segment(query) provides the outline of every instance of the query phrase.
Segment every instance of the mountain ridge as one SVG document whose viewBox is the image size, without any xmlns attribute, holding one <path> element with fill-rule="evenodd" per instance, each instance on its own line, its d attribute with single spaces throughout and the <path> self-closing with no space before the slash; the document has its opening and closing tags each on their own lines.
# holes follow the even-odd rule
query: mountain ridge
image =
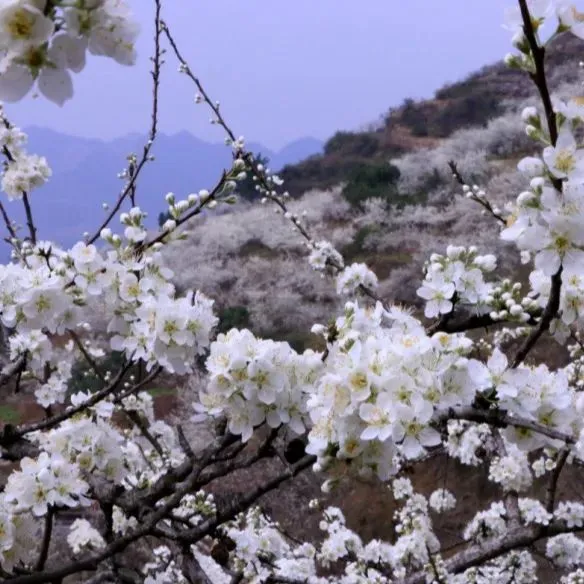
<svg viewBox="0 0 584 584">
<path fill-rule="evenodd" d="M 351 179 L 352 175 L 364 166 L 386 165 L 390 160 L 414 150 L 433 147 L 460 129 L 472 127 L 484 127 L 492 119 L 503 113 L 509 106 L 535 95 L 535 86 L 524 71 L 511 68 L 500 61 L 482 67 L 459 81 L 447 84 L 436 90 L 434 98 L 418 100 L 407 99 L 401 104 L 388 110 L 379 124 L 362 131 L 338 131 L 324 144 L 323 152 L 297 164 L 284 167 L 280 173 L 290 193 L 296 197 L 310 189 L 326 189 Z M 550 86 L 554 89 L 563 83 L 570 83 L 582 78 L 582 72 L 578 65 L 584 53 L 584 41 L 571 34 L 562 34 L 551 42 L 546 49 L 546 64 Z"/>
</svg>

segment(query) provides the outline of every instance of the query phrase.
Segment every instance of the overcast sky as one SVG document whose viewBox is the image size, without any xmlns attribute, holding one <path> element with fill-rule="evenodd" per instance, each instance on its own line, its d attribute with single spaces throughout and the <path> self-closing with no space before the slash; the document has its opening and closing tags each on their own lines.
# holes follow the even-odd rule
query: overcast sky
<svg viewBox="0 0 584 584">
<path fill-rule="evenodd" d="M 428 97 L 444 83 L 455 81 L 479 67 L 499 59 L 510 49 L 509 33 L 502 28 L 504 8 L 514 3 L 510 0 L 164 0 L 164 17 L 191 65 L 214 99 L 219 100 L 236 133 L 276 149 L 296 138 L 310 136 L 325 139 L 339 129 L 359 129 L 408 97 Z M 15 124 L 48 126 L 73 135 L 110 138 L 137 131 L 143 132 L 148 123 L 150 103 L 149 70 L 153 11 L 151 0 L 129 0 L 143 29 L 138 44 L 139 61 L 134 68 L 125 68 L 105 58 L 91 57 L 85 70 L 75 77 L 76 96 L 61 109 L 43 99 L 31 99 L 7 108 Z M 173 56 L 169 53 L 163 73 L 161 129 L 169 134 L 184 130 L 211 141 L 222 141 L 220 132 L 209 124 L 209 113 L 193 103 L 194 90 L 185 77 L 178 74 Z"/>
</svg>

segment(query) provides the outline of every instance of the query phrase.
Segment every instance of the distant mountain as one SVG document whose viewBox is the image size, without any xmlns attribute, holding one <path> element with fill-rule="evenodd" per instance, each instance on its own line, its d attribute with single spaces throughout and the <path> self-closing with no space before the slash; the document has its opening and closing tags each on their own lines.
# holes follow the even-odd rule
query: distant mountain
<svg viewBox="0 0 584 584">
<path fill-rule="evenodd" d="M 79 239 L 84 231 L 93 231 L 105 215 L 102 202 L 113 203 L 124 184 L 116 175 L 127 165 L 126 157 L 133 152 L 139 155 L 146 138 L 138 134 L 132 134 L 108 141 L 70 136 L 46 128 L 31 127 L 25 129 L 29 137 L 28 151 L 46 157 L 53 171 L 53 175 L 47 184 L 33 193 L 31 200 L 40 238 L 57 240 L 65 245 L 70 245 Z M 173 135 L 159 134 L 152 150 L 155 161 L 146 165 L 139 181 L 137 204 L 149 214 L 149 225 L 156 225 L 158 213 L 164 209 L 164 194 L 173 192 L 180 198 L 204 188 L 213 187 L 222 170 L 230 164 L 232 151 L 224 145 L 208 143 L 184 131 Z M 293 164 L 322 151 L 322 142 L 312 138 L 301 138 L 289 144 L 279 151 L 275 152 L 258 143 L 248 143 L 247 148 L 254 153 L 261 153 L 270 159 L 270 167 L 274 170 Z M 21 205 L 12 202 L 8 207 L 12 217 L 23 223 Z"/>
</svg>

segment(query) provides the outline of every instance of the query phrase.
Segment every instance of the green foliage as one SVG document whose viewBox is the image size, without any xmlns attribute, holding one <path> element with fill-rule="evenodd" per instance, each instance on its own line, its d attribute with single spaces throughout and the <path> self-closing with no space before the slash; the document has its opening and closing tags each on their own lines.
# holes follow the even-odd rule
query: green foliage
<svg viewBox="0 0 584 584">
<path fill-rule="evenodd" d="M 176 389 L 171 388 L 167 387 L 162 388 L 158 387 L 156 388 L 152 388 L 145 391 L 149 394 L 154 398 L 164 396 L 171 396 L 176 394 Z"/>
<path fill-rule="evenodd" d="M 21 422 L 21 418 L 20 414 L 15 406 L 8 404 L 2 404 L 0 407 L 0 422 L 7 424 L 17 424 Z"/>
<path fill-rule="evenodd" d="M 352 172 L 350 177 L 342 192 L 343 197 L 353 206 L 362 209 L 363 204 L 367 199 L 374 198 L 380 198 L 389 202 L 396 198 L 397 192 L 396 185 L 400 175 L 398 168 L 387 163 L 363 163 Z"/>
<path fill-rule="evenodd" d="M 324 153 L 327 155 L 338 154 L 346 156 L 351 155 L 365 157 L 371 157 L 379 150 L 379 143 L 378 139 L 374 134 L 368 133 L 359 133 L 339 131 L 330 138 L 326 143 L 324 147 Z"/>
<path fill-rule="evenodd" d="M 217 328 L 217 333 L 225 333 L 231 329 L 236 328 L 240 329 L 245 328 L 250 328 L 250 314 L 248 309 L 244 306 L 235 306 L 231 307 L 227 307 L 221 310 L 218 315 L 219 321 Z"/>
</svg>

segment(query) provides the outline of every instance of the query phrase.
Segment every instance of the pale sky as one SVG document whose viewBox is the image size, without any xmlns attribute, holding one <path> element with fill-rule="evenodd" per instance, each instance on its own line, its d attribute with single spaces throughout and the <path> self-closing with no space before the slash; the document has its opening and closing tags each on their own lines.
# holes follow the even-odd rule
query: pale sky
<svg viewBox="0 0 584 584">
<path fill-rule="evenodd" d="M 511 49 L 509 32 L 502 28 L 504 8 L 513 5 L 513 0 L 165 0 L 164 16 L 188 61 L 214 99 L 218 99 L 235 132 L 271 148 L 279 148 L 297 138 L 307 136 L 325 139 L 339 129 L 354 130 L 374 120 L 407 97 L 430 97 L 443 83 L 458 80 L 473 70 L 502 58 Z M 148 125 L 150 107 L 149 58 L 151 52 L 153 0 L 129 0 L 143 29 L 138 42 L 139 60 L 134 68 L 125 68 L 104 57 L 89 57 L 87 69 L 74 77 L 76 96 L 61 109 L 39 97 L 6 108 L 11 118 L 18 126 L 40 125 L 78 136 L 112 138 L 132 132 L 144 132 Z M 186 130 L 203 139 L 218 142 L 224 138 L 218 129 L 209 125 L 209 112 L 193 104 L 194 90 L 185 77 L 178 74 L 175 60 L 169 52 L 163 71 L 161 130 L 170 133 Z"/>
</svg>

